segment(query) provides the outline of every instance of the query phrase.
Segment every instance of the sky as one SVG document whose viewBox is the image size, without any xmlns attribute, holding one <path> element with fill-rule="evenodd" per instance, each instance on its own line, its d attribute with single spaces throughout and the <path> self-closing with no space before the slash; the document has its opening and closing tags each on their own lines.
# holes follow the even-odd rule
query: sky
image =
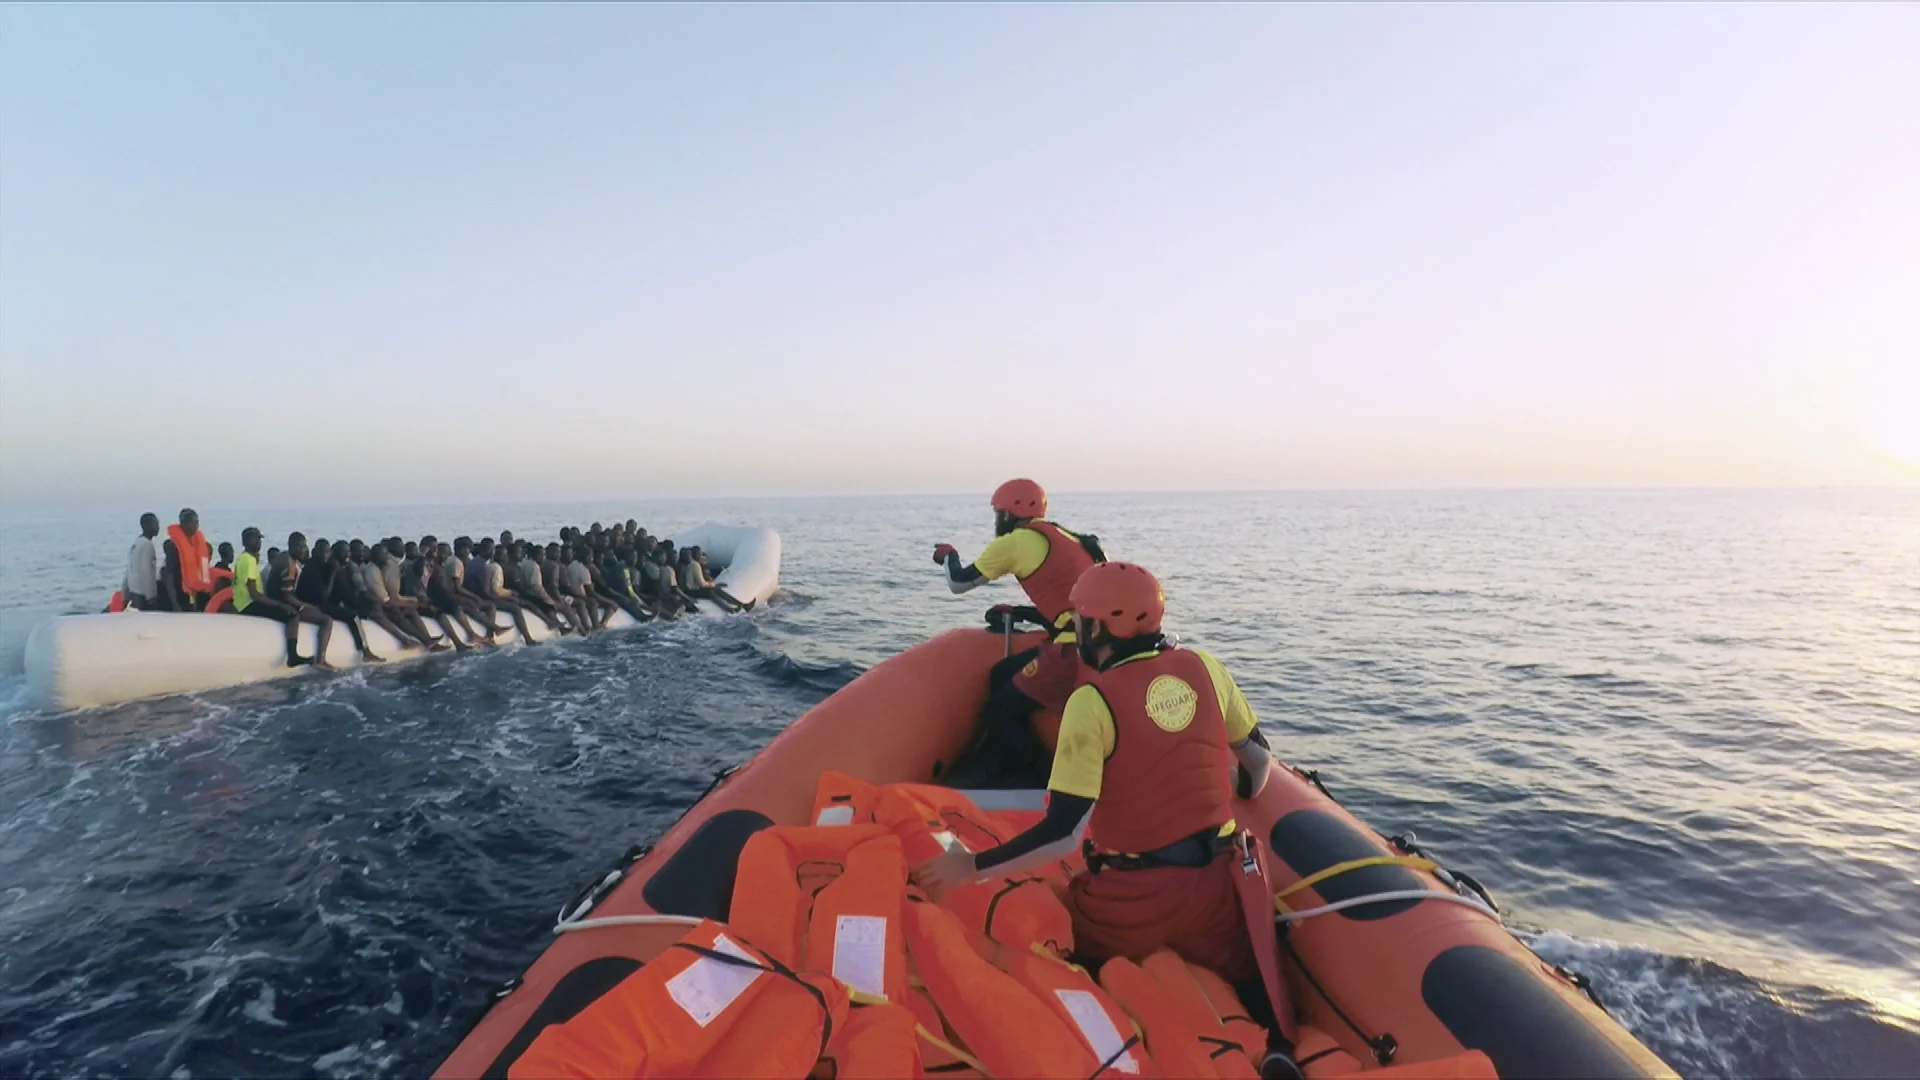
<svg viewBox="0 0 1920 1080">
<path fill-rule="evenodd" d="M 8 5 L 0 9 L 0 505 L 350 504 L 703 495 L 968 491 L 1027 474 L 1058 490 L 1920 484 L 1920 5 L 808 6 Z"/>
</svg>

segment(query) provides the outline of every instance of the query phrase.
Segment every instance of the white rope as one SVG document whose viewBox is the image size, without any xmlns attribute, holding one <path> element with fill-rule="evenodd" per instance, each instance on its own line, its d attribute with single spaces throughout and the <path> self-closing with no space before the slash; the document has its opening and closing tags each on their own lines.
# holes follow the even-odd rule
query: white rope
<svg viewBox="0 0 1920 1080">
<path fill-rule="evenodd" d="M 1500 921 L 1500 915 L 1479 901 L 1468 897 L 1422 889 L 1410 889 L 1385 892 L 1350 898 L 1315 908 L 1275 914 L 1278 922 L 1288 923 L 1337 912 L 1354 907 L 1378 903 L 1408 900 L 1432 900 L 1454 903 L 1472 908 Z"/>
<path fill-rule="evenodd" d="M 697 916 L 655 915 L 612 916 L 557 922 L 553 931 L 556 935 L 579 930 L 618 926 L 668 925 L 675 926 L 698 926 L 704 921 Z"/>
</svg>

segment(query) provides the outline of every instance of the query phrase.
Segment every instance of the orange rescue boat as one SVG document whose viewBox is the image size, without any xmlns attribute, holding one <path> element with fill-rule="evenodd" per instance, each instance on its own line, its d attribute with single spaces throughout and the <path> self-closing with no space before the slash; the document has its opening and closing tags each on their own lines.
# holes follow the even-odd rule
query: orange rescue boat
<svg viewBox="0 0 1920 1080">
<path fill-rule="evenodd" d="M 1582 980 L 1537 957 L 1502 925 L 1490 898 L 1471 878 L 1436 865 L 1409 842 L 1387 840 L 1347 812 L 1306 772 L 1277 764 L 1257 799 L 1236 802 L 1238 822 L 1266 842 L 1280 930 L 1275 954 L 1293 1007 L 1280 1023 L 1294 1034 L 1294 1055 L 1307 1078 L 1391 1070 L 1389 1075 L 1487 1075 L 1487 1065 L 1501 1077 L 1672 1077 L 1672 1070 L 1609 1016 Z M 955 629 L 876 666 L 799 719 L 745 765 L 722 777 L 652 849 L 636 849 L 562 912 L 562 929 L 590 918 L 593 928 L 559 935 L 522 977 L 497 990 L 483 1016 L 437 1071 L 439 1077 L 504 1077 L 544 1030 L 567 1022 L 685 937 L 691 920 L 730 921 L 739 859 L 750 838 L 774 826 L 813 826 L 821 776 L 837 772 L 871 784 L 938 783 L 972 742 L 991 667 L 1005 655 L 1001 636 Z M 977 805 L 1013 821 L 1036 820 L 1043 809 L 1043 791 L 968 792 Z M 978 1074 L 960 1062 L 948 1062 L 939 1074 Z"/>
</svg>

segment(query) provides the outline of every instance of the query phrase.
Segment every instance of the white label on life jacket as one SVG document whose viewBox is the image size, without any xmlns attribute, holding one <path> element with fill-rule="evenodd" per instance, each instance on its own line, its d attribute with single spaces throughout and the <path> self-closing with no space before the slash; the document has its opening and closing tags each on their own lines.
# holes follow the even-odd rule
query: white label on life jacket
<svg viewBox="0 0 1920 1080">
<path fill-rule="evenodd" d="M 966 844 L 950 831 L 943 830 L 932 833 L 932 838 L 945 850 L 950 852 L 954 850 L 970 851 Z"/>
<path fill-rule="evenodd" d="M 854 816 L 854 810 L 853 806 L 842 805 L 823 808 L 818 815 L 816 822 L 816 826 L 846 826 L 852 823 Z"/>
<path fill-rule="evenodd" d="M 866 993 L 884 997 L 887 921 L 883 916 L 839 915 L 836 921 L 832 965 L 832 976 L 848 986 Z"/>
<path fill-rule="evenodd" d="M 1121 1053 L 1127 1041 L 1117 1029 L 1111 1017 L 1092 993 L 1078 990 L 1056 989 L 1055 993 L 1064 1006 L 1098 1061 L 1104 1063 L 1113 1058 L 1110 1068 L 1127 1074 L 1139 1074 L 1139 1064 L 1131 1052 Z"/>
<path fill-rule="evenodd" d="M 757 980 L 767 973 L 757 967 L 760 963 L 723 935 L 716 935 L 712 950 L 756 964 L 752 968 L 733 965 L 708 957 L 702 957 L 685 970 L 669 979 L 665 987 L 670 997 L 703 1029 L 729 1007 Z"/>
</svg>

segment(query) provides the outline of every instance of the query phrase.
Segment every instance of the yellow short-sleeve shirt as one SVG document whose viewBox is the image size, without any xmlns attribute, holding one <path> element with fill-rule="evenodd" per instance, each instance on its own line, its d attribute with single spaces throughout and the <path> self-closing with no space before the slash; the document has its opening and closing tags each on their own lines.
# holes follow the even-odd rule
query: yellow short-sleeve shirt
<svg viewBox="0 0 1920 1080">
<path fill-rule="evenodd" d="M 989 580 L 996 580 L 1010 573 L 1019 578 L 1030 576 L 1044 563 L 1050 551 L 1050 544 L 1046 537 L 1036 530 L 1021 527 L 995 538 L 973 562 L 973 567 Z"/>
<path fill-rule="evenodd" d="M 1093 800 L 1099 798 L 1104 764 L 1117 743 L 1113 716 L 1104 699 L 1093 686 L 1082 686 L 1073 693 L 1064 707 L 1055 756 L 1048 785 L 1049 789 Z M 1229 743 L 1237 745 L 1251 736 L 1258 722 L 1248 702 L 1223 665 L 1205 651 L 1193 650 L 1206 666 L 1222 709 Z M 1121 662 L 1128 663 L 1159 654 L 1151 651 Z"/>
</svg>

